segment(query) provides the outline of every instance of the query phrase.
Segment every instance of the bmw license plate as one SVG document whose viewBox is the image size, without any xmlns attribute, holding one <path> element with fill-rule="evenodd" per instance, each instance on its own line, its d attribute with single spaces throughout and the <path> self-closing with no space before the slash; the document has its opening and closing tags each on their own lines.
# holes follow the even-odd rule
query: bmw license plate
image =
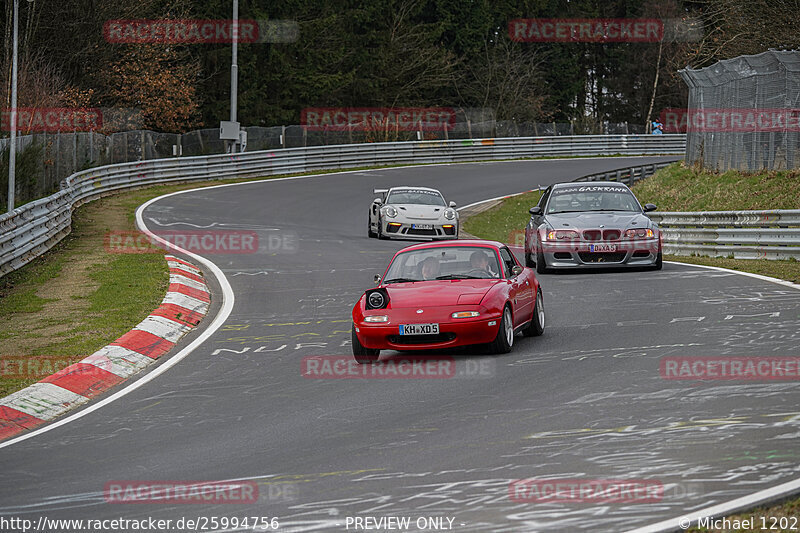
<svg viewBox="0 0 800 533">
<path fill-rule="evenodd" d="M 431 224 L 412 224 L 412 229 L 418 229 L 429 230 L 433 229 L 433 225 Z"/>
<path fill-rule="evenodd" d="M 596 245 L 589 245 L 589 252 L 616 252 L 616 244 L 598 244 Z"/>
<path fill-rule="evenodd" d="M 429 324 L 417 324 L 399 325 L 399 335 L 434 335 L 439 333 L 439 323 L 431 323 Z"/>
</svg>

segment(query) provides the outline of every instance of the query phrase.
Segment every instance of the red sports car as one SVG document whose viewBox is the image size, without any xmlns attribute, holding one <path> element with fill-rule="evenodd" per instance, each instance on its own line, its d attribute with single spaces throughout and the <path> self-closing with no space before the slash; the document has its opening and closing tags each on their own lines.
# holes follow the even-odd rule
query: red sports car
<svg viewBox="0 0 800 533">
<path fill-rule="evenodd" d="M 376 276 L 377 287 L 366 291 L 353 308 L 352 348 L 355 359 L 361 364 L 377 361 L 381 349 L 402 350 L 427 350 L 487 343 L 493 353 L 508 353 L 512 348 L 515 334 L 520 331 L 527 336 L 541 336 L 546 324 L 541 288 L 533 270 L 522 266 L 507 246 L 499 242 L 479 240 L 461 240 L 420 244 L 406 247 L 395 254 L 383 277 Z"/>
</svg>

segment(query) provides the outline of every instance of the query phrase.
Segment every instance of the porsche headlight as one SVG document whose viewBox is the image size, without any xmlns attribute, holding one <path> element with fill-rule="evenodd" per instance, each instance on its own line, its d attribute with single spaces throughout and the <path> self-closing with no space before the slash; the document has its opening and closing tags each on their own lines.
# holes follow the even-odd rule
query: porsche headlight
<svg viewBox="0 0 800 533">
<path fill-rule="evenodd" d="M 456 212 L 453 208 L 449 208 L 444 211 L 444 217 L 448 220 L 454 220 L 456 217 Z"/>
<path fill-rule="evenodd" d="M 392 218 L 396 217 L 398 213 L 397 209 L 391 206 L 389 206 L 385 209 L 385 213 L 387 217 Z"/>
</svg>

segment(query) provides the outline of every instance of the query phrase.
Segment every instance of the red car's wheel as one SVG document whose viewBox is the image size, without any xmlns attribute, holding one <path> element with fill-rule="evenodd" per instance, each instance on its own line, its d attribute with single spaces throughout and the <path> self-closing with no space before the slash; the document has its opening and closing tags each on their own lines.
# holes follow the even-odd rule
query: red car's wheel
<svg viewBox="0 0 800 533">
<path fill-rule="evenodd" d="M 545 315 L 541 288 L 537 292 L 537 296 L 532 318 L 530 322 L 522 331 L 523 335 L 528 336 L 540 336 L 544 332 L 545 326 Z"/>
<path fill-rule="evenodd" d="M 514 330 L 512 316 L 510 307 L 506 306 L 503 313 L 501 323 L 496 337 L 494 341 L 490 343 L 489 348 L 490 352 L 497 354 L 509 353 L 513 347 L 514 337 Z"/>
<path fill-rule="evenodd" d="M 362 346 L 358 338 L 355 329 L 354 325 L 351 331 L 351 340 L 353 356 L 359 364 L 368 364 L 378 361 L 380 350 L 366 348 Z"/>
</svg>

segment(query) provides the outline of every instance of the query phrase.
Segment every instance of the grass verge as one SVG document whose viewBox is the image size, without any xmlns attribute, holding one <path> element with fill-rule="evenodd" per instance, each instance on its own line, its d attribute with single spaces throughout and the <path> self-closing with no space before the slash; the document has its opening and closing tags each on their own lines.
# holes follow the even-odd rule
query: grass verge
<svg viewBox="0 0 800 533">
<path fill-rule="evenodd" d="M 705 211 L 730 210 L 800 209 L 800 170 L 780 171 L 767 171 L 760 173 L 744 173 L 733 171 L 717 174 L 693 167 L 688 167 L 681 163 L 676 163 L 659 170 L 651 177 L 640 181 L 634 185 L 633 191 L 642 204 L 651 203 L 657 205 L 660 211 Z"/>
</svg>

